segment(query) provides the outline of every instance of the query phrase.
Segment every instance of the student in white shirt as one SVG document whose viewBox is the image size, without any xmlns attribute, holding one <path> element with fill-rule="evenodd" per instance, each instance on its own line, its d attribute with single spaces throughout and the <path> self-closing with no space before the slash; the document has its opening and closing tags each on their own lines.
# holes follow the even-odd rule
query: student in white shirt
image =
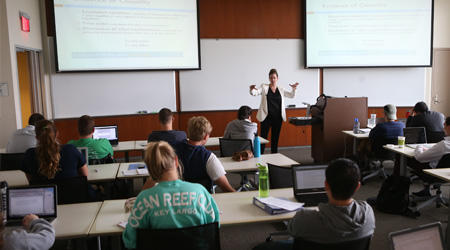
<svg viewBox="0 0 450 250">
<path fill-rule="evenodd" d="M 25 128 L 15 131 L 9 140 L 6 150 L 6 153 L 23 153 L 29 148 L 36 147 L 37 139 L 36 141 L 35 124 L 38 122 L 46 119 L 42 115 L 38 113 L 34 113 L 29 117 L 28 124 Z"/>
</svg>

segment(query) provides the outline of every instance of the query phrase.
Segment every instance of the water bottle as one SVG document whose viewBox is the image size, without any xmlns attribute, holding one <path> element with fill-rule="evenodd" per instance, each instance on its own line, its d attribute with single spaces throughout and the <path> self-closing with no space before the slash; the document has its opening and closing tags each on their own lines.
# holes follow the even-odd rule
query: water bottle
<svg viewBox="0 0 450 250">
<path fill-rule="evenodd" d="M 360 124 L 358 118 L 355 118 L 355 121 L 353 127 L 353 133 L 357 134 L 360 128 Z"/>
<path fill-rule="evenodd" d="M 1 211 L 3 218 L 4 221 L 6 221 L 7 202 L 7 196 L 6 198 L 7 189 L 8 185 L 6 181 L 2 181 L 0 184 L 0 188 L 1 202 Z"/>
<path fill-rule="evenodd" d="M 257 166 L 258 166 L 259 178 L 259 196 L 260 198 L 264 198 L 269 197 L 269 186 L 268 167 L 266 166 L 264 166 L 258 163 Z"/>
<path fill-rule="evenodd" d="M 253 147 L 254 155 L 255 158 L 259 158 L 261 154 L 261 148 L 260 141 L 259 137 L 257 133 L 255 133 L 255 135 L 253 145 L 254 149 Z"/>
</svg>

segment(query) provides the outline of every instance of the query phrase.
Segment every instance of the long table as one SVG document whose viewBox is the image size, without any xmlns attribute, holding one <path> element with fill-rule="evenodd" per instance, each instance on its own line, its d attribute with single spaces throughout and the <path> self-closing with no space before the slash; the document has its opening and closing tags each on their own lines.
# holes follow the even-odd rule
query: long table
<svg viewBox="0 0 450 250">
<path fill-rule="evenodd" d="M 341 132 L 345 133 L 344 134 L 349 136 L 353 138 L 353 149 L 352 151 L 354 156 L 357 156 L 358 154 L 358 149 L 360 140 L 363 140 L 369 138 L 369 132 L 363 133 L 359 133 L 355 134 L 352 130 L 345 130 Z M 345 145 L 345 140 L 344 142 L 344 147 Z M 362 131 L 367 131 L 365 130 L 364 130 Z"/>
<path fill-rule="evenodd" d="M 116 179 L 117 174 L 120 163 L 114 163 L 112 164 L 108 164 L 92 165 L 88 166 L 89 173 L 88 176 L 88 182 L 93 183 L 102 182 L 107 183 Z M 0 181 L 6 180 L 10 187 L 30 185 L 26 177 L 25 173 L 20 170 L 11 170 L 9 171 L 0 171 Z"/>
<path fill-rule="evenodd" d="M 424 169 L 423 171 L 428 174 L 435 177 L 439 178 L 447 182 L 450 182 L 450 168 L 440 168 L 438 169 Z M 446 234 L 446 243 L 447 249 L 450 249 L 450 229 L 447 225 Z M 448 216 L 448 221 L 450 221 L 450 211 L 449 209 Z"/>
<path fill-rule="evenodd" d="M 269 163 L 280 166 L 288 167 L 299 164 L 299 163 L 279 153 L 273 154 L 264 154 L 257 158 L 254 157 L 246 161 L 242 161 L 240 162 L 232 160 L 232 157 L 220 157 L 218 158 L 224 168 L 226 172 L 242 172 L 257 171 L 257 167 L 256 164 L 259 163 L 263 165 Z"/>
</svg>

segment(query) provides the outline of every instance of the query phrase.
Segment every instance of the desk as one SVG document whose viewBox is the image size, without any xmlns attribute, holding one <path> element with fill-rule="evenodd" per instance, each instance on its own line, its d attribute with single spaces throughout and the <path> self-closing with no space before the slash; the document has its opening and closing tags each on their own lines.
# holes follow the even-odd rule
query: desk
<svg viewBox="0 0 450 250">
<path fill-rule="evenodd" d="M 112 147 L 114 152 L 124 152 L 125 154 L 125 161 L 128 162 L 129 162 L 129 151 L 131 151 L 135 150 L 135 141 L 121 141 L 123 142 L 119 142 L 117 146 Z"/>
<path fill-rule="evenodd" d="M 89 232 L 89 236 L 102 236 L 121 235 L 124 229 L 118 226 L 118 222 L 127 221 L 130 213 L 125 213 L 124 206 L 126 199 L 120 199 L 118 200 L 105 200 L 100 208 L 97 216 L 95 219 Z"/>
<path fill-rule="evenodd" d="M 213 194 L 212 196 L 216 202 L 219 208 L 220 213 L 220 225 L 230 225 L 250 223 L 261 222 L 269 222 L 284 221 L 288 220 L 294 216 L 296 212 L 293 212 L 275 215 L 271 215 L 267 213 L 253 204 L 253 197 L 258 196 L 258 191 L 250 191 L 246 192 L 224 193 Z M 282 189 L 271 189 L 268 194 L 273 197 L 285 197 L 293 201 L 295 201 L 292 188 L 286 188 Z"/>
<path fill-rule="evenodd" d="M 219 138 L 223 138 L 221 137 L 210 137 L 204 146 L 207 147 L 213 147 L 220 146 L 219 139 Z M 144 151 L 147 145 L 147 140 L 138 140 L 137 142 L 136 140 L 136 145 L 135 149 Z M 261 144 L 265 144 L 269 143 L 269 141 L 259 136 L 259 137 Z"/>
<path fill-rule="evenodd" d="M 397 145 L 387 147 L 386 145 L 382 147 L 393 152 L 394 152 L 400 155 L 400 175 L 402 176 L 406 176 L 407 172 L 407 158 L 414 158 L 414 149 L 409 147 L 405 145 L 403 148 L 398 147 Z"/>
<path fill-rule="evenodd" d="M 131 163 L 121 163 L 118 171 L 117 174 L 116 178 L 120 180 L 124 180 L 126 181 L 128 186 L 128 192 L 129 190 L 130 194 L 134 194 L 135 193 L 134 190 L 137 189 L 141 190 L 140 189 L 142 188 L 141 184 L 137 184 L 137 187 L 135 188 L 135 179 L 142 179 L 143 182 L 144 178 L 148 178 L 149 176 L 149 174 L 139 175 L 131 175 L 127 176 L 123 174 L 124 169 L 125 170 L 128 170 L 130 164 L 146 164 L 143 162 L 133 162 Z"/>
<path fill-rule="evenodd" d="M 8 186 L 12 187 L 21 186 L 25 186 L 29 185 L 29 183 L 26 177 L 25 173 L 20 170 L 12 170 L 8 171 L 0 171 L 0 181 L 6 181 L 8 182 Z"/>
<path fill-rule="evenodd" d="M 119 166 L 118 162 L 114 164 L 92 165 L 88 167 L 89 171 L 88 178 L 88 182 L 107 182 L 115 180 Z M 26 177 L 25 173 L 20 170 L 12 170 L 10 171 L 0 171 L 0 182 L 5 180 L 8 182 L 8 186 L 12 187 L 19 186 L 30 185 Z M 97 168 L 98 172 L 95 171 Z"/>
<path fill-rule="evenodd" d="M 93 223 L 103 202 L 92 202 L 88 203 L 71 204 L 63 205 L 58 205 L 58 211 L 57 218 L 52 224 L 55 230 L 57 240 L 87 237 Z"/>
<path fill-rule="evenodd" d="M 439 178 L 448 182 L 450 182 L 450 168 L 440 168 L 438 169 L 424 169 L 423 171 L 428 174 L 435 177 Z M 447 249 L 450 249 L 450 230 L 448 226 L 447 225 L 446 234 L 446 243 Z M 450 211 L 449 209 L 448 220 L 449 222 L 450 220 Z"/>
<path fill-rule="evenodd" d="M 240 172 L 257 171 L 257 168 L 256 164 L 259 163 L 263 165 L 270 163 L 275 165 L 282 166 L 290 167 L 292 165 L 300 164 L 299 163 L 279 153 L 274 154 L 264 154 L 257 158 L 254 157 L 246 161 L 239 162 L 232 160 L 232 157 L 220 157 L 218 158 L 224 168 L 226 172 Z"/>
<path fill-rule="evenodd" d="M 360 140 L 366 139 L 369 138 L 369 132 L 361 134 L 356 134 L 351 130 L 343 130 L 345 131 L 341 131 L 346 135 L 348 135 L 352 137 L 353 139 L 353 154 L 354 156 L 358 156 L 358 149 Z M 344 142 L 344 147 L 345 145 L 345 140 Z"/>
<path fill-rule="evenodd" d="M 88 182 L 93 183 L 101 183 L 105 184 L 105 198 L 110 200 L 111 196 L 110 187 L 111 187 L 110 183 L 116 179 L 116 178 L 120 163 L 113 163 L 111 164 L 104 164 L 92 165 L 88 166 L 89 173 L 88 176 Z"/>
</svg>

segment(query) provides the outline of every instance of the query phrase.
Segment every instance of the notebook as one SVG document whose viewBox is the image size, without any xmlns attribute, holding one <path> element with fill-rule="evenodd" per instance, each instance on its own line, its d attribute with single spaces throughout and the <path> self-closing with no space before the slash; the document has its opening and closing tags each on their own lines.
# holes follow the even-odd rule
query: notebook
<svg viewBox="0 0 450 250">
<path fill-rule="evenodd" d="M 324 184 L 325 180 L 325 170 L 328 165 L 306 166 L 297 165 L 292 167 L 293 175 L 292 173 L 294 186 L 294 196 L 297 200 L 299 202 L 305 203 L 304 207 L 316 206 L 320 203 L 324 203 L 328 202 L 328 198 L 326 193 Z"/>
<path fill-rule="evenodd" d="M 444 239 L 442 233 L 441 224 L 438 222 L 429 224 L 417 227 L 390 233 L 389 235 L 390 241 L 391 250 L 424 250 L 422 249 L 431 250 L 444 250 L 445 246 Z"/>
<path fill-rule="evenodd" d="M 98 139 L 103 138 L 108 139 L 112 146 L 117 146 L 119 141 L 118 134 L 118 126 L 116 125 L 108 125 L 104 126 L 94 126 L 95 130 L 93 135 L 93 139 Z"/>
<path fill-rule="evenodd" d="M 34 186 L 12 187 L 7 188 L 7 222 L 6 226 L 18 226 L 22 225 L 23 217 L 29 214 L 34 214 L 41 218 L 45 219 L 50 222 L 57 218 L 57 194 L 56 185 L 42 185 L 40 186 Z"/>
</svg>

